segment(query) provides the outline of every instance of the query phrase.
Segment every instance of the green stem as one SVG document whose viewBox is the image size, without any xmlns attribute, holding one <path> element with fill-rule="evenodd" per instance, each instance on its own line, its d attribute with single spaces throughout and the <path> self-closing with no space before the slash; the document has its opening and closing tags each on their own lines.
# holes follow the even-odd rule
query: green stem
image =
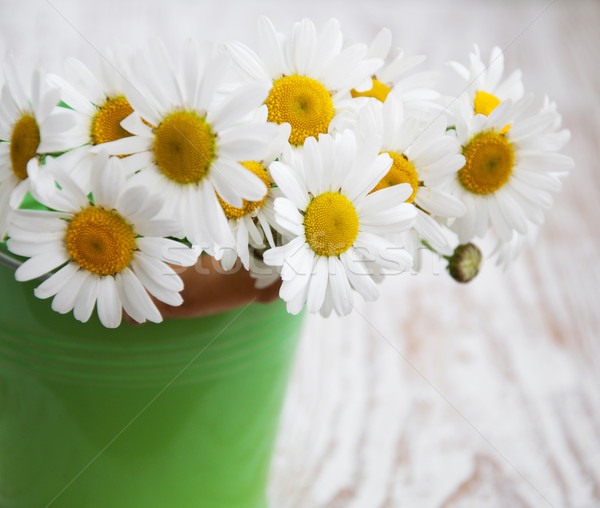
<svg viewBox="0 0 600 508">
<path fill-rule="evenodd" d="M 426 248 L 435 254 L 436 254 L 440 257 L 445 259 L 448 261 L 450 261 L 451 256 L 446 256 L 441 254 L 426 241 L 427 240 L 422 239 L 421 242 Z"/>
</svg>

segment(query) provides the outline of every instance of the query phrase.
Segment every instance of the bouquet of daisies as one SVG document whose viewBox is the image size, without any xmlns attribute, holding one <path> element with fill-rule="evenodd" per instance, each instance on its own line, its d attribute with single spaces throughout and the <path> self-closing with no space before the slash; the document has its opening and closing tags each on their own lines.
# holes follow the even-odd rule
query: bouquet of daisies
<svg viewBox="0 0 600 508">
<path fill-rule="evenodd" d="M 279 33 L 267 17 L 259 20 L 256 50 L 236 41 L 221 45 L 189 41 L 174 59 L 157 40 L 141 51 L 120 48 L 104 57 L 96 74 L 77 59 L 66 60 L 64 76 L 35 74 L 24 84 L 13 59 L 6 64 L 0 100 L 0 237 L 5 244 L 1 259 L 15 267 L 17 281 L 42 279 L 34 295 L 52 299 L 52 308 L 86 322 L 96 307 L 99 319 L 107 328 L 119 326 L 123 311 L 137 322 L 162 320 L 154 301 L 180 305 L 183 283 L 176 266 L 193 266 L 202 252 L 214 257 L 228 271 L 239 261 L 263 286 L 282 279 L 280 295 L 294 315 L 305 306 L 313 313 L 350 313 L 356 293 L 369 302 L 378 298 L 377 284 L 388 274 L 418 269 L 424 247 L 447 260 L 449 274 L 461 282 L 476 276 L 482 255 L 474 240 L 492 236 L 497 244 L 491 255 L 505 266 L 534 238 L 573 160 L 558 152 L 570 138 L 552 101 L 546 99 L 538 106 L 525 94 L 519 71 L 504 78 L 503 52 L 494 48 L 486 65 L 476 47 L 467 66 L 452 61 L 448 66 L 465 84 L 459 96 L 445 97 L 437 88 L 435 73 L 414 70 L 425 58 L 393 50 L 390 30 L 382 29 L 370 44 L 345 45 L 338 21 L 331 20 L 319 31 L 309 19 L 297 23 L 289 34 Z"/>
</svg>

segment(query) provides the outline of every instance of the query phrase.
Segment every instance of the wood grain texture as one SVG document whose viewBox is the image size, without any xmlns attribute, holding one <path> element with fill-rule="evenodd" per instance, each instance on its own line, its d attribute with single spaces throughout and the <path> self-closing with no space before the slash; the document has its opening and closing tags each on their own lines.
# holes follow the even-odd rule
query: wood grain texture
<svg viewBox="0 0 600 508">
<path fill-rule="evenodd" d="M 557 198 L 534 250 L 524 254 L 506 274 L 488 264 L 478 279 L 466 286 L 455 285 L 443 272 L 443 267 L 429 258 L 423 274 L 390 278 L 381 289 L 382 297 L 377 304 L 358 304 L 354 314 L 345 318 L 308 318 L 285 408 L 270 483 L 272 508 L 383 508 L 600 507 L 600 307 L 600 214 L 597 207 L 600 200 L 600 73 L 598 63 L 600 3 L 593 0 L 407 2 L 390 0 L 277 2 L 271 0 L 173 1 L 136 1 L 2 0 L 0 7 L 0 53 L 14 52 L 24 67 L 40 61 L 56 72 L 69 54 L 92 63 L 98 49 L 115 38 L 135 46 L 158 34 L 173 48 L 189 36 L 221 41 L 236 38 L 252 45 L 254 38 L 254 21 L 259 14 L 268 14 L 283 30 L 305 15 L 320 23 L 331 17 L 339 18 L 349 41 L 370 40 L 383 25 L 392 28 L 395 44 L 410 54 L 426 54 L 428 68 L 439 68 L 449 59 L 464 61 L 476 41 L 486 55 L 494 44 L 506 49 L 507 70 L 523 68 L 525 87 L 539 98 L 546 92 L 556 101 L 573 138 L 566 150 L 577 164 Z"/>
</svg>

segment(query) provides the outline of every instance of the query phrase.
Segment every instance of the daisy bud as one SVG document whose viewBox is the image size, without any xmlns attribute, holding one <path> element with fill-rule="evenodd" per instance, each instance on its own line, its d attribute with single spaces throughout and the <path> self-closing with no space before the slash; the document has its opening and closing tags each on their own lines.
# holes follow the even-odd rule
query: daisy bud
<svg viewBox="0 0 600 508">
<path fill-rule="evenodd" d="M 476 277 L 479 271 L 482 260 L 482 254 L 479 248 L 471 242 L 467 244 L 461 244 L 456 247 L 452 255 L 448 258 L 448 264 L 447 268 L 451 277 L 458 282 L 464 283 L 469 282 Z"/>
</svg>

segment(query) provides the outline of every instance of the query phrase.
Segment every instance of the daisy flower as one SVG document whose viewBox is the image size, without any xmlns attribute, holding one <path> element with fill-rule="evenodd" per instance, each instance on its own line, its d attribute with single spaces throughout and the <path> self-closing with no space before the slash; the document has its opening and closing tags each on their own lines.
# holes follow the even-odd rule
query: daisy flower
<svg viewBox="0 0 600 508">
<path fill-rule="evenodd" d="M 465 166 L 456 173 L 456 177 L 447 188 L 448 192 L 462 200 L 467 208 L 467 213 L 455 221 L 451 228 L 458 234 L 460 243 L 466 243 L 475 236 L 483 237 L 491 226 L 502 242 L 510 241 L 514 231 L 522 235 L 527 233 L 529 222 L 540 226 L 544 220 L 543 210 L 552 206 L 552 193 L 561 189 L 560 177 L 567 173 L 573 165 L 572 158 L 558 153 L 569 137 L 568 131 L 559 131 L 560 117 L 554 108 L 547 104 L 540 112 L 527 116 L 526 109 L 532 97 L 527 96 L 515 102 L 509 99 L 500 104 L 488 116 L 476 115 L 456 119 L 456 134 L 466 160 Z"/>
<path fill-rule="evenodd" d="M 225 270 L 230 270 L 239 256 L 245 269 L 249 270 L 250 258 L 250 247 L 254 249 L 265 249 L 265 239 L 270 247 L 275 247 L 275 242 L 272 231 L 272 227 L 277 227 L 273 205 L 274 199 L 281 194 L 277 188 L 273 188 L 273 183 L 268 170 L 269 165 L 285 151 L 290 132 L 290 127 L 287 123 L 278 127 L 278 132 L 271 142 L 269 152 L 261 160 L 240 162 L 244 167 L 258 176 L 265 184 L 267 188 L 267 194 L 259 201 L 250 201 L 244 200 L 243 206 L 238 208 L 228 204 L 218 196 L 219 201 L 227 218 L 230 227 L 235 240 L 235 248 L 224 248 L 222 254 L 217 254 L 216 258 L 221 258 L 221 264 Z"/>
<path fill-rule="evenodd" d="M 75 120 L 71 111 L 57 106 L 61 92 L 56 88 L 49 87 L 39 69 L 33 73 L 30 87 L 23 87 L 13 60 L 8 61 L 5 73 L 6 82 L 2 87 L 0 98 L 0 150 L 0 241 L 5 237 L 10 209 L 19 207 L 26 194 L 30 189 L 30 181 L 27 168 L 29 161 L 44 154 L 64 151 L 72 146 L 72 140 L 64 134 L 73 126 Z"/>
<path fill-rule="evenodd" d="M 314 138 L 307 139 L 300 157 L 296 159 L 297 168 L 275 161 L 270 167 L 273 178 L 285 197 L 275 199 L 276 221 L 289 231 L 291 241 L 280 247 L 270 249 L 264 253 L 264 263 L 273 266 L 281 266 L 282 287 L 279 294 L 287 303 L 288 312 L 298 314 L 306 302 L 309 311 L 327 316 L 334 310 L 339 314 L 348 314 L 352 309 L 352 290 L 356 291 L 367 300 L 372 301 L 379 297 L 373 276 L 366 267 L 369 261 L 390 269 L 401 270 L 409 269 L 412 263 L 411 255 L 391 243 L 384 236 L 407 230 L 413 226 L 416 214 L 414 206 L 403 202 L 413 193 L 410 184 L 400 184 L 369 194 L 374 185 L 387 174 L 392 164 L 391 156 L 381 153 L 381 142 L 379 136 L 373 136 L 363 143 L 357 144 L 353 131 L 346 130 L 334 136 L 321 134 L 318 141 Z"/>
<path fill-rule="evenodd" d="M 343 49 L 343 36 L 338 22 L 332 18 L 319 33 L 311 20 L 305 19 L 295 24 L 291 34 L 287 36 L 277 31 L 267 17 L 260 17 L 258 27 L 258 54 L 239 42 L 229 42 L 227 47 L 240 71 L 247 79 L 265 84 L 269 92 L 266 103 L 268 110 L 268 120 L 279 124 L 286 123 L 291 124 L 290 144 L 300 148 L 307 138 L 330 132 L 333 128 L 334 117 L 352 105 L 351 88 L 365 89 L 370 86 L 372 73 L 382 64 L 381 60 L 367 57 L 367 45 L 355 44 Z"/>
<path fill-rule="evenodd" d="M 124 95 L 122 83 L 123 78 L 119 68 L 124 69 L 124 64 L 111 63 L 118 60 L 111 54 L 108 58 L 100 60 L 100 73 L 93 74 L 88 67 L 75 58 L 69 58 L 65 63 L 65 72 L 67 79 L 51 73 L 48 78 L 50 83 L 61 89 L 61 100 L 75 112 L 76 124 L 70 132 L 74 140 L 73 146 L 78 147 L 62 155 L 63 162 L 62 166 L 67 169 L 78 185 L 85 189 L 90 186 L 91 169 L 95 154 L 90 147 L 132 136 L 121 126 L 121 122 L 134 111 Z M 119 55 L 124 59 L 123 52 L 127 53 L 126 48 L 119 48 Z"/>
<path fill-rule="evenodd" d="M 373 74 L 370 88 L 360 91 L 356 89 L 351 90 L 352 97 L 372 97 L 384 103 L 389 93 L 393 90 L 403 103 L 405 110 L 428 111 L 437 106 L 435 102 L 441 95 L 433 89 L 436 74 L 432 72 L 423 72 L 407 74 L 424 61 L 426 56 L 406 56 L 400 48 L 395 49 L 396 55 L 392 58 L 392 35 L 389 29 L 383 28 L 378 33 L 369 47 L 367 57 L 378 59 L 386 63 Z"/>
<path fill-rule="evenodd" d="M 94 163 L 93 204 L 87 196 L 62 169 L 61 162 L 49 159 L 47 171 L 51 172 L 60 188 L 55 188 L 53 193 L 47 193 L 45 186 L 39 193 L 34 184 L 33 194 L 40 203 L 55 211 L 19 210 L 14 212 L 9 231 L 8 247 L 11 252 L 29 258 L 15 272 L 16 279 L 20 281 L 35 279 L 57 270 L 35 289 L 35 295 L 42 299 L 53 297 L 52 309 L 63 314 L 72 310 L 76 319 L 87 322 L 96 306 L 99 319 L 104 326 L 114 328 L 120 324 L 123 310 L 136 321 L 160 322 L 162 318 L 150 296 L 173 306 L 183 303 L 179 293 L 183 288 L 183 281 L 165 262 L 183 266 L 193 265 L 197 258 L 191 249 L 180 243 L 166 238 L 177 229 L 172 222 L 156 219 L 163 202 L 158 196 L 151 196 L 145 187 L 125 187 L 125 174 L 119 159 L 98 156 Z"/>
<path fill-rule="evenodd" d="M 462 216 L 467 211 L 462 201 L 443 190 L 443 186 L 456 178 L 456 173 L 465 165 L 465 157 L 459 153 L 460 147 L 454 135 L 446 133 L 446 120 L 440 117 L 426 127 L 421 126 L 420 119 L 413 115 L 406 115 L 400 98 L 392 91 L 383 103 L 371 100 L 359 113 L 358 131 L 364 139 L 374 133 L 380 134 L 382 141 L 381 149 L 392 158 L 393 163 L 389 171 L 370 190 L 375 194 L 383 189 L 403 183 L 410 185 L 411 193 L 406 201 L 414 206 L 416 213 L 416 221 L 411 234 L 404 234 L 402 243 L 409 249 L 416 264 L 418 258 L 418 253 L 424 239 L 440 254 L 450 254 L 452 250 L 444 227 L 435 219 L 440 217 L 446 219 Z"/>
<path fill-rule="evenodd" d="M 469 98 L 469 104 L 472 114 L 479 114 L 488 115 L 503 101 L 510 99 L 515 101 L 523 97 L 524 93 L 520 70 L 515 71 L 503 81 L 502 77 L 504 70 L 504 56 L 502 50 L 498 47 L 493 47 L 487 67 L 481 59 L 479 47 L 475 44 L 474 52 L 470 54 L 470 64 L 469 68 L 457 62 L 447 63 L 457 72 L 459 76 L 467 82 L 467 88 L 466 92 Z"/>
<path fill-rule="evenodd" d="M 241 208 L 244 200 L 253 202 L 263 200 L 268 189 L 261 178 L 238 162 L 262 158 L 276 132 L 277 125 L 254 120 L 267 95 L 267 89 L 259 83 L 238 87 L 232 92 L 217 93 L 226 76 L 230 61 L 227 55 L 216 52 L 212 45 L 197 46 L 191 41 L 185 46 L 181 68 L 174 68 L 162 44 L 156 40 L 150 43 L 148 53 L 138 53 L 132 60 L 131 75 L 124 84 L 125 96 L 134 109 L 133 113 L 121 122 L 122 127 L 133 135 L 104 145 L 111 155 L 131 155 L 125 163 L 127 168 L 140 170 L 132 179 L 160 192 L 165 197 L 165 213 L 181 224 L 180 235 L 187 237 L 189 241 L 210 252 L 216 247 L 234 246 L 234 242 L 227 220 L 217 196 L 232 207 Z"/>
</svg>

